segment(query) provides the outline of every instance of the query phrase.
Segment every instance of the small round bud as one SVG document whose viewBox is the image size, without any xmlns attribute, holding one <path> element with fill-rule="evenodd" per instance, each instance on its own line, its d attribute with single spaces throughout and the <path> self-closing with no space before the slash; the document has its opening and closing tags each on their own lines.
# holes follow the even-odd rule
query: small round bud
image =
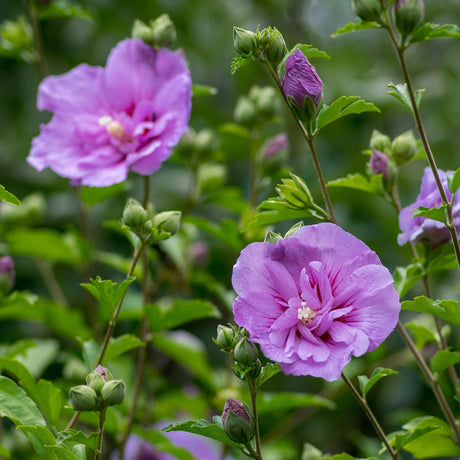
<svg viewBox="0 0 460 460">
<path fill-rule="evenodd" d="M 97 409 L 98 403 L 98 398 L 96 393 L 93 389 L 88 386 L 84 385 L 80 385 L 70 388 L 69 393 L 69 399 L 74 409 L 78 411 L 91 411 Z"/>
<path fill-rule="evenodd" d="M 274 88 L 270 86 L 262 87 L 256 85 L 251 88 L 249 94 L 249 98 L 255 106 L 257 112 L 264 117 L 271 118 L 275 116 L 279 109 L 279 99 Z"/>
<path fill-rule="evenodd" d="M 408 130 L 395 138 L 392 143 L 391 150 L 391 157 L 397 165 L 401 165 L 405 163 L 411 159 L 416 153 L 417 149 L 417 145 L 416 140 L 412 131 Z"/>
<path fill-rule="evenodd" d="M 204 153 L 210 153 L 218 147 L 218 143 L 215 135 L 213 131 L 209 129 L 203 129 L 197 133 L 194 139 L 194 146 L 199 152 Z"/>
<path fill-rule="evenodd" d="M 246 55 L 252 53 L 256 51 L 258 47 L 258 41 L 255 34 L 253 32 L 237 27 L 233 27 L 233 37 L 234 47 L 240 55 Z"/>
<path fill-rule="evenodd" d="M 217 330 L 217 336 L 213 341 L 220 347 L 222 351 L 227 352 L 232 351 L 235 345 L 236 340 L 235 333 L 234 329 L 230 327 L 222 325 L 218 325 Z"/>
<path fill-rule="evenodd" d="M 250 367 L 250 368 L 247 374 L 250 378 L 254 379 L 258 377 L 260 375 L 262 367 L 261 362 L 258 358 Z"/>
<path fill-rule="evenodd" d="M 232 398 L 228 398 L 225 403 L 225 404 L 222 416 L 222 422 L 226 433 L 233 441 L 245 444 L 249 443 L 254 436 L 255 432 L 255 424 L 254 417 L 249 408 L 246 404 Z"/>
<path fill-rule="evenodd" d="M 197 172 L 197 181 L 199 185 L 200 192 L 203 193 L 214 191 L 225 183 L 227 176 L 227 169 L 225 165 L 220 163 L 214 162 L 207 162 L 200 165 Z"/>
<path fill-rule="evenodd" d="M 380 16 L 383 10 L 383 5 L 381 0 L 352 0 L 352 5 L 353 9 L 358 17 L 365 21 L 373 21 L 380 22 Z"/>
<path fill-rule="evenodd" d="M 87 385 L 91 388 L 98 394 L 100 394 L 100 392 L 106 381 L 100 374 L 96 373 L 92 372 L 94 373 L 88 374 L 86 381 L 87 381 Z"/>
<path fill-rule="evenodd" d="M 388 170 L 388 158 L 385 154 L 378 150 L 374 149 L 371 156 L 369 163 L 369 167 L 374 174 L 382 174 L 386 179 Z"/>
<path fill-rule="evenodd" d="M 371 149 L 375 149 L 381 152 L 386 152 L 384 151 L 391 148 L 391 141 L 390 137 L 386 135 L 375 129 L 374 129 L 371 135 L 370 142 L 370 147 Z"/>
<path fill-rule="evenodd" d="M 257 115 L 256 108 L 253 102 L 246 96 L 240 96 L 237 101 L 234 111 L 233 115 L 236 122 L 246 126 L 250 126 L 255 123 L 257 119 Z"/>
<path fill-rule="evenodd" d="M 284 38 L 280 32 L 275 28 L 271 29 L 270 40 L 266 47 L 265 52 L 266 59 L 275 67 L 281 62 L 285 55 L 287 51 L 286 44 Z"/>
<path fill-rule="evenodd" d="M 176 40 L 176 31 L 175 27 L 168 14 L 163 14 L 151 22 L 151 26 L 153 34 L 154 45 L 160 47 L 168 47 L 172 45 Z"/>
<path fill-rule="evenodd" d="M 176 234 L 179 229 L 180 225 L 181 215 L 182 215 L 180 211 L 165 211 L 167 212 L 162 212 L 155 215 L 153 219 L 153 226 L 160 230 L 162 230 L 172 235 Z"/>
<path fill-rule="evenodd" d="M 124 400 L 126 392 L 126 388 L 124 382 L 121 380 L 110 380 L 104 384 L 101 390 L 101 394 L 104 404 L 108 406 L 121 404 Z"/>
<path fill-rule="evenodd" d="M 133 199 L 128 199 L 123 212 L 123 221 L 126 226 L 130 227 L 134 231 L 142 229 L 144 225 L 148 218 L 147 212 L 146 211 L 139 202 Z"/>
<path fill-rule="evenodd" d="M 424 20 L 425 10 L 423 0 L 397 0 L 395 6 L 395 14 L 396 26 L 403 36 L 408 35 L 413 32 L 418 25 Z"/>
<path fill-rule="evenodd" d="M 251 342 L 244 336 L 237 344 L 234 349 L 234 359 L 241 365 L 245 366 L 249 366 L 257 360 L 258 356 L 258 350 L 255 344 Z"/>
<path fill-rule="evenodd" d="M 146 43 L 150 45 L 153 41 L 153 33 L 152 28 L 137 18 L 134 22 L 131 34 L 132 38 L 135 38 L 140 39 Z"/>
</svg>

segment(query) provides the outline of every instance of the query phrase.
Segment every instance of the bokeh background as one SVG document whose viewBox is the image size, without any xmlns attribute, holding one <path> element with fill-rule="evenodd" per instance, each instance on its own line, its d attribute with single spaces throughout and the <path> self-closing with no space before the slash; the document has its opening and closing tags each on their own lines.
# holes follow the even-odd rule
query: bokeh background
<svg viewBox="0 0 460 460">
<path fill-rule="evenodd" d="M 237 186 L 247 193 L 249 178 L 249 146 L 245 140 L 231 135 L 221 127 L 232 120 L 237 98 L 255 85 L 273 85 L 263 65 L 249 64 L 231 75 L 230 66 L 233 58 L 232 27 L 237 26 L 252 30 L 270 25 L 282 31 L 289 48 L 298 43 L 308 43 L 327 52 L 332 59 L 315 59 L 313 63 L 324 83 L 323 100 L 328 104 L 341 95 L 357 95 L 376 104 L 382 112 L 346 117 L 325 129 L 317 141 L 317 148 L 326 179 L 331 180 L 355 172 L 365 173 L 367 158 L 361 152 L 367 148 L 372 130 L 377 129 L 393 137 L 414 126 L 408 110 L 388 94 L 387 84 L 403 81 L 388 37 L 380 30 L 361 31 L 331 39 L 331 34 L 344 24 L 355 20 L 349 0 L 80 0 L 79 4 L 91 15 L 87 18 L 43 19 L 40 23 L 47 66 L 50 74 L 60 74 L 83 62 L 103 66 L 112 46 L 129 35 L 135 18 L 146 22 L 167 12 L 177 28 L 177 47 L 182 48 L 187 58 L 194 83 L 216 87 L 216 95 L 194 98 L 190 126 L 195 130 L 211 129 L 219 144 L 211 159 L 225 166 L 224 186 Z M 80 226 L 77 192 L 64 180 L 49 170 L 39 173 L 26 162 L 32 138 L 39 134 L 39 125 L 49 120 L 49 114 L 39 113 L 36 107 L 37 88 L 42 78 L 36 65 L 0 55 L 0 183 L 21 199 L 32 194 L 45 202 L 32 224 L 66 230 Z M 267 384 L 267 390 L 318 393 L 331 397 L 336 402 L 336 410 L 316 409 L 282 410 L 261 419 L 264 441 L 277 444 L 272 458 L 296 459 L 303 443 L 310 442 L 326 452 L 348 452 L 364 456 L 375 451 L 376 442 L 371 428 L 354 400 L 339 383 L 328 385 L 311 378 L 291 378 L 280 375 Z M 460 166 L 460 41 L 453 39 L 439 39 L 413 46 L 407 56 L 415 86 L 426 89 L 420 109 L 440 168 L 454 170 Z M 396 430 L 412 415 L 438 412 L 411 359 L 395 335 L 385 347 L 350 365 L 349 372 L 365 372 L 382 358 L 384 367 L 398 366 L 399 375 L 388 379 L 372 394 L 371 403 L 388 431 Z M 410 261 L 410 250 L 396 246 L 397 218 L 392 207 L 378 198 L 351 190 L 333 189 L 331 194 L 338 219 L 343 227 L 367 243 L 391 270 Z M 141 182 L 133 175 L 122 192 L 91 209 L 90 235 L 95 247 L 129 256 L 130 248 L 126 241 L 103 226 L 103 221 L 120 218 L 127 196 L 140 197 Z M 188 197 L 187 181 L 190 173 L 180 155 L 175 155 L 153 176 L 151 198 L 157 210 L 182 209 Z M 321 198 L 308 152 L 287 110 L 281 108 L 277 122 L 265 126 L 265 136 L 287 131 L 291 147 L 281 170 L 291 170 L 304 179 L 319 202 Z M 198 238 L 207 244 L 206 268 L 229 290 L 231 269 L 238 253 L 203 231 Z M 425 0 L 427 20 L 434 23 L 460 23 L 460 2 L 456 0 Z M 404 167 L 399 175 L 403 206 L 415 200 L 425 164 L 420 159 Z M 17 287 L 46 295 L 38 270 L 29 258 L 17 256 Z M 225 368 L 225 357 L 211 341 L 217 322 L 206 321 L 187 328 L 204 342 L 213 368 Z M 57 277 L 78 305 L 83 294 L 76 271 L 62 266 Z M 28 15 L 26 1 L 0 0 L 0 23 Z M 438 298 L 459 297 L 455 280 L 446 274 L 434 282 L 434 290 Z M 237 218 L 234 214 L 203 204 L 192 209 L 191 214 L 216 221 L 224 217 Z M 120 278 L 120 273 L 96 263 L 91 266 L 91 276 Z M 273 177 L 261 191 L 259 201 L 273 195 L 276 182 Z M 167 367 L 165 379 L 180 379 L 180 369 Z M 15 332 L 0 323 L 0 329 L 6 339 L 16 337 Z M 29 325 L 17 327 L 21 333 L 38 333 Z M 49 378 L 61 368 L 50 366 Z M 416 285 L 410 294 L 421 293 Z"/>
</svg>

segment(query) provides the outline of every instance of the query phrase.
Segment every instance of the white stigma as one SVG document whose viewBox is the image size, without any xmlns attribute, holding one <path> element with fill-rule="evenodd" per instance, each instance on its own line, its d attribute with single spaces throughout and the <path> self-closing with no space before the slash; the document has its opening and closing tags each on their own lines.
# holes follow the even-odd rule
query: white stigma
<svg viewBox="0 0 460 460">
<path fill-rule="evenodd" d="M 306 302 L 301 302 L 301 306 L 298 310 L 298 319 L 305 325 L 307 325 L 311 323 L 316 316 L 316 312 L 311 308 L 307 306 L 306 307 Z"/>
<path fill-rule="evenodd" d="M 112 116 L 107 115 L 99 118 L 98 122 L 100 126 L 105 126 L 108 133 L 113 136 L 119 140 L 123 139 L 122 138 L 125 134 L 125 129 L 123 125 L 117 121 L 113 120 Z"/>
</svg>

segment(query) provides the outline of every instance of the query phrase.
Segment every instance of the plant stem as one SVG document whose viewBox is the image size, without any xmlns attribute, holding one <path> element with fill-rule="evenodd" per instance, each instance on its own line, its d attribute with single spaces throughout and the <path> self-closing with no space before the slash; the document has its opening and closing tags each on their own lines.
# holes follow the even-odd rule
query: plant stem
<svg viewBox="0 0 460 460">
<path fill-rule="evenodd" d="M 384 444 L 387 450 L 390 455 L 394 460 L 398 459 L 397 453 L 390 444 L 388 439 L 385 434 L 372 411 L 368 405 L 367 402 L 360 394 L 346 375 L 342 371 L 342 378 L 353 394 L 363 409 L 370 421 L 381 440 Z"/>
<path fill-rule="evenodd" d="M 29 0 L 28 5 L 29 14 L 32 28 L 33 32 L 35 48 L 38 58 L 36 62 L 39 73 L 42 79 L 43 78 L 47 77 L 49 73 L 47 68 L 45 59 L 44 55 L 44 51 L 42 37 L 37 11 L 37 7 L 34 5 L 32 0 Z"/>
<path fill-rule="evenodd" d="M 37 258 L 33 258 L 41 275 L 44 281 L 53 300 L 59 304 L 65 307 L 69 308 L 69 303 L 60 285 L 57 280 L 54 272 L 49 262 L 45 260 Z"/>
<path fill-rule="evenodd" d="M 105 418 L 106 412 L 106 408 L 105 408 L 100 411 L 98 415 L 99 417 L 99 440 L 98 447 L 95 453 L 94 460 L 99 460 L 100 457 L 102 452 L 103 435 Z"/>
<path fill-rule="evenodd" d="M 292 109 L 284 93 L 280 79 L 277 73 L 273 67 L 269 62 L 265 62 L 280 91 L 285 102 L 292 114 L 308 146 L 318 180 L 323 198 L 329 215 L 329 220 L 337 225 L 337 223 L 330 198 L 322 172 L 317 154 L 312 140 L 303 124 L 298 118 Z"/>
<path fill-rule="evenodd" d="M 446 207 L 447 227 L 450 233 L 453 246 L 459 268 L 460 270 L 460 247 L 456 228 L 454 222 L 452 210 L 452 203 L 448 200 L 446 192 L 442 184 L 437 167 L 436 162 L 429 143 L 420 113 L 415 97 L 415 93 L 404 54 L 405 48 L 399 43 L 391 26 L 388 20 L 388 25 L 385 27 L 392 43 L 398 59 L 408 91 L 412 108 L 415 124 L 425 151 L 427 160 L 431 169 L 439 192 L 443 203 Z"/>
<path fill-rule="evenodd" d="M 254 455 L 255 460 L 262 460 L 261 447 L 258 418 L 256 401 L 257 395 L 257 388 L 253 380 L 250 376 L 246 375 L 246 381 L 248 386 L 251 402 L 251 409 L 254 417 L 255 423 L 255 446 L 256 444 Z"/>
</svg>

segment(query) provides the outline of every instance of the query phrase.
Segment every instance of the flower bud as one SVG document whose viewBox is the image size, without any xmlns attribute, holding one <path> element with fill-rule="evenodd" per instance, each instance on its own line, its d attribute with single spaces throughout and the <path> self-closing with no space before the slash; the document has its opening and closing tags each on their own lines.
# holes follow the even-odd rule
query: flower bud
<svg viewBox="0 0 460 460">
<path fill-rule="evenodd" d="M 201 193 L 204 193 L 214 191 L 225 183 L 227 175 L 227 170 L 225 165 L 220 163 L 214 162 L 207 162 L 200 165 L 197 172 L 197 181 L 199 185 L 199 189 Z"/>
<path fill-rule="evenodd" d="M 425 13 L 425 8 L 423 0 L 397 0 L 395 6 L 395 12 L 396 26 L 403 36 L 408 35 L 413 32 L 418 25 L 423 21 Z"/>
<path fill-rule="evenodd" d="M 14 262 L 10 256 L 5 256 L 0 258 L 0 295 L 5 295 L 9 293 L 13 286 L 15 277 Z"/>
<path fill-rule="evenodd" d="M 234 111 L 234 118 L 236 122 L 246 126 L 250 126 L 255 123 L 257 119 L 257 115 L 256 108 L 254 104 L 248 97 L 244 96 L 240 96 L 237 101 Z"/>
<path fill-rule="evenodd" d="M 281 133 L 269 139 L 266 143 L 264 149 L 264 157 L 269 158 L 273 157 L 290 149 L 290 145 L 286 133 Z"/>
<path fill-rule="evenodd" d="M 258 47 L 258 41 L 255 33 L 246 30 L 238 27 L 233 27 L 233 37 L 234 47 L 240 55 L 246 55 L 252 53 L 256 51 Z"/>
<path fill-rule="evenodd" d="M 162 212 L 155 215 L 153 219 L 153 226 L 160 230 L 162 230 L 172 235 L 176 234 L 180 227 L 181 213 L 180 211 L 165 211 L 167 212 Z"/>
<path fill-rule="evenodd" d="M 98 395 L 100 392 L 107 380 L 112 380 L 107 378 L 108 371 L 104 366 L 98 365 L 93 372 L 87 375 L 86 379 L 87 385 L 93 389 Z"/>
<path fill-rule="evenodd" d="M 313 203 L 313 199 L 307 185 L 297 176 L 291 173 L 291 179 L 282 179 L 282 183 L 276 187 L 279 196 L 291 207 L 295 209 L 302 209 L 309 208 Z"/>
<path fill-rule="evenodd" d="M 194 148 L 201 153 L 209 153 L 218 148 L 218 143 L 216 137 L 214 133 L 211 129 L 204 129 L 196 133 L 194 140 Z"/>
<path fill-rule="evenodd" d="M 386 179 L 388 170 L 388 158 L 385 154 L 378 150 L 374 149 L 371 156 L 369 164 L 370 168 L 374 174 L 382 174 Z"/>
<path fill-rule="evenodd" d="M 267 242 L 272 244 L 276 244 L 279 240 L 283 239 L 281 235 L 274 232 L 270 230 L 269 229 L 265 235 L 264 242 Z"/>
<path fill-rule="evenodd" d="M 96 392 L 88 386 L 84 385 L 80 385 L 70 388 L 69 393 L 69 398 L 72 405 L 75 410 L 80 411 L 89 411 L 96 410 L 98 405 L 98 400 Z"/>
<path fill-rule="evenodd" d="M 247 373 L 248 376 L 253 379 L 257 378 L 260 375 L 262 367 L 261 362 L 258 358 L 254 363 L 252 363 Z"/>
<path fill-rule="evenodd" d="M 101 394 L 103 401 L 106 406 L 117 405 L 122 403 L 125 397 L 126 391 L 125 383 L 121 380 L 110 380 L 104 384 L 101 390 Z"/>
<path fill-rule="evenodd" d="M 386 152 L 384 151 L 391 148 L 391 141 L 390 137 L 384 134 L 379 131 L 374 129 L 371 135 L 370 142 L 370 147 L 373 151 L 375 149 L 381 152 Z"/>
<path fill-rule="evenodd" d="M 354 11 L 358 17 L 365 21 L 373 21 L 380 22 L 380 15 L 383 11 L 383 7 L 382 0 L 352 0 L 352 6 Z"/>
<path fill-rule="evenodd" d="M 275 68 L 281 62 L 285 55 L 287 51 L 285 40 L 280 31 L 275 28 L 270 28 L 270 33 L 269 40 L 266 46 L 264 54 L 266 58 Z"/>
<path fill-rule="evenodd" d="M 165 13 L 160 16 L 154 20 L 150 24 L 152 29 L 153 35 L 154 45 L 158 47 L 170 47 L 176 40 L 176 31 L 175 27 L 168 14 Z"/>
<path fill-rule="evenodd" d="M 153 44 L 153 32 L 152 28 L 140 20 L 139 19 L 135 19 L 131 33 L 132 38 L 142 39 L 141 40 L 148 44 Z"/>
<path fill-rule="evenodd" d="M 236 341 L 236 337 L 234 329 L 228 326 L 218 325 L 217 330 L 217 336 L 214 341 L 221 349 L 221 350 L 225 352 L 229 352 L 233 350 Z"/>
<path fill-rule="evenodd" d="M 244 336 L 237 344 L 234 349 L 234 359 L 241 365 L 245 366 L 249 366 L 257 360 L 258 356 L 258 350 L 255 344 L 251 342 Z"/>
<path fill-rule="evenodd" d="M 130 198 L 127 202 L 124 209 L 123 214 L 123 221 L 125 225 L 136 231 L 141 230 L 148 218 L 147 212 L 141 205 L 138 201 Z"/>
<path fill-rule="evenodd" d="M 254 436 L 255 432 L 255 423 L 253 415 L 246 404 L 232 398 L 228 398 L 225 403 L 222 417 L 222 421 L 224 429 L 227 434 L 233 441 L 245 444 L 249 443 Z"/>
<path fill-rule="evenodd" d="M 405 163 L 411 159 L 416 153 L 417 149 L 417 145 L 416 140 L 412 131 L 408 130 L 395 138 L 392 143 L 391 150 L 391 157 L 397 165 L 401 165 Z"/>
<path fill-rule="evenodd" d="M 254 104 L 257 112 L 262 116 L 267 118 L 271 118 L 277 114 L 279 107 L 279 99 L 274 88 L 270 86 L 262 87 L 256 85 L 251 88 L 249 94 L 249 98 Z"/>
</svg>

